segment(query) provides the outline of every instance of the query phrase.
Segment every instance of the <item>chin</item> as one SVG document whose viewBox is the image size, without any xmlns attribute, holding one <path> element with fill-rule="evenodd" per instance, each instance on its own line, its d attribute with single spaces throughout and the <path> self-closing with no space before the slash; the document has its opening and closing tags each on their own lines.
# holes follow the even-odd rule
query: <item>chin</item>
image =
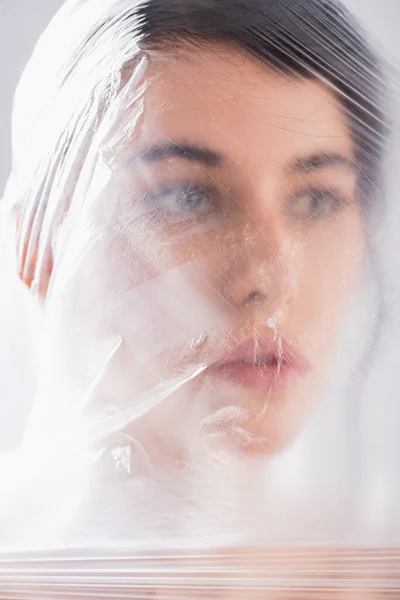
<svg viewBox="0 0 400 600">
<path fill-rule="evenodd" d="M 299 436 L 318 401 L 317 387 L 311 377 L 305 377 L 304 380 L 297 380 L 294 385 L 265 394 L 258 390 L 251 392 L 241 387 L 223 382 L 209 388 L 210 398 L 204 405 L 206 413 L 200 424 L 200 430 L 207 448 L 214 452 L 229 453 L 247 456 L 270 456 L 282 452 L 292 445 Z"/>
</svg>

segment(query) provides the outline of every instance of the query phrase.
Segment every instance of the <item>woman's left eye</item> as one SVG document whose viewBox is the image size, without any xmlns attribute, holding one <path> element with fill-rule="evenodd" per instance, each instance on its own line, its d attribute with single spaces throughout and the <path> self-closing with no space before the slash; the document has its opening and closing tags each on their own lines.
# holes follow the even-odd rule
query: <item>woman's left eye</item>
<svg viewBox="0 0 400 600">
<path fill-rule="evenodd" d="M 290 199 L 289 210 L 290 214 L 296 218 L 304 221 L 326 217 L 330 215 L 346 205 L 349 202 L 336 191 L 328 188 L 308 188 L 300 193 L 295 195 Z"/>
</svg>

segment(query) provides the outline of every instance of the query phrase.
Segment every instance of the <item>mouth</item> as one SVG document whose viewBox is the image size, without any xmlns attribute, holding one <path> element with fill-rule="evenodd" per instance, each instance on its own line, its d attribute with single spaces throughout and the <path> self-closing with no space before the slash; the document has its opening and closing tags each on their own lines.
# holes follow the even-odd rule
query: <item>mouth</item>
<svg viewBox="0 0 400 600">
<path fill-rule="evenodd" d="M 210 375 L 227 381 L 237 386 L 263 391 L 268 393 L 284 386 L 292 379 L 301 375 L 308 367 L 306 361 L 294 347 L 281 338 L 270 340 L 266 339 L 250 338 L 220 360 L 210 365 L 207 370 Z"/>
</svg>

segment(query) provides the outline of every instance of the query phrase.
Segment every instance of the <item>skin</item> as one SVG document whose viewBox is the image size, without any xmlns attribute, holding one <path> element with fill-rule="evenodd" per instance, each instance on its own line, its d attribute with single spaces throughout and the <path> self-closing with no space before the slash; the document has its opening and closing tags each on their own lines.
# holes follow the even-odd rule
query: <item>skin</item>
<svg viewBox="0 0 400 600">
<path fill-rule="evenodd" d="M 141 410 L 129 418 L 123 431 L 153 463 L 183 465 L 209 452 L 271 455 L 294 441 L 327 382 L 343 316 L 360 278 L 365 252 L 361 213 L 357 196 L 357 177 L 353 142 L 341 107 L 332 92 L 320 82 L 282 75 L 240 50 L 216 45 L 189 47 L 149 54 L 139 108 L 128 107 L 121 119 L 133 119 L 122 145 L 109 144 L 101 156 L 114 167 L 109 171 L 101 160 L 97 168 L 104 184 L 100 189 L 89 186 L 77 220 L 72 210 L 60 234 L 56 253 L 59 257 L 46 307 L 52 368 L 43 381 L 42 397 L 49 397 L 56 384 L 62 398 L 52 417 L 61 422 L 81 413 L 82 399 L 92 419 L 105 404 L 131 410 L 141 404 Z M 253 336 L 282 341 L 300 357 L 304 368 L 291 374 L 283 385 L 270 391 L 249 388 L 214 376 L 207 367 Z M 178 383 L 182 385 L 151 409 L 147 400 Z M 96 377 L 96 389 L 87 390 Z"/>
</svg>

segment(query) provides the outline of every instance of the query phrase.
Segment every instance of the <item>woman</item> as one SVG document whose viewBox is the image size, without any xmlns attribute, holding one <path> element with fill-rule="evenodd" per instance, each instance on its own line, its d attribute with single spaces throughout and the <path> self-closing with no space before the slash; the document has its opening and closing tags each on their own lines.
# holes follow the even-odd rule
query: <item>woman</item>
<svg viewBox="0 0 400 600">
<path fill-rule="evenodd" d="M 60 445 L 111 449 L 112 464 L 130 473 L 185 473 L 192 465 L 233 457 L 251 461 L 276 454 L 295 441 L 328 384 L 344 321 L 370 263 L 368 235 L 371 216 L 381 193 L 381 164 L 387 128 L 383 108 L 383 89 L 379 64 L 347 11 L 335 0 L 150 0 L 144 4 L 129 0 L 69 0 L 42 37 L 17 91 L 14 124 L 14 167 L 6 195 L 17 217 L 19 270 L 21 278 L 43 302 L 42 368 L 37 402 L 25 442 L 27 448 Z"/>
<path fill-rule="evenodd" d="M 114 585 L 120 596 L 135 597 L 150 587 L 154 597 L 214 597 L 227 587 L 221 597 L 297 597 L 357 597 L 375 597 L 396 571 L 395 558 L 382 570 L 380 556 L 331 550 L 341 542 L 356 544 L 353 526 L 360 514 L 346 515 L 330 538 L 322 526 L 347 501 L 341 493 L 325 497 L 324 481 L 315 476 L 316 454 L 309 456 L 309 466 L 321 491 L 314 506 L 295 480 L 299 462 L 294 461 L 285 487 L 265 486 L 265 474 L 300 436 L 327 390 L 334 386 L 337 354 L 351 362 L 342 334 L 354 300 L 371 274 L 371 229 L 382 204 L 381 168 L 387 130 L 380 66 L 351 17 L 336 0 L 127 0 L 69 0 L 43 36 L 17 91 L 14 124 L 14 166 L 6 197 L 17 219 L 19 276 L 42 301 L 42 361 L 38 394 L 19 467 L 10 469 L 9 485 L 23 471 L 25 479 L 7 504 L 14 518 L 6 520 L 19 547 L 73 548 L 77 563 L 65 562 L 31 565 L 31 579 L 14 582 L 42 595 L 50 573 L 53 595 L 67 584 L 69 592 L 106 595 Z M 242 547 L 266 546 L 283 537 L 289 544 L 295 539 L 296 549 L 257 553 Z M 323 541 L 324 550 L 308 550 L 307 561 L 298 543 Z M 238 549 L 218 556 L 197 551 L 223 545 Z M 148 548 L 175 548 L 167 560 L 152 555 Z M 374 322 L 357 348 L 363 355 L 375 331 Z M 137 549 L 146 550 L 142 562 L 132 558 Z M 284 506 L 293 499 L 292 519 Z M 92 548 L 80 562 L 82 546 Z M 329 476 L 333 462 L 322 466 Z"/>
</svg>

